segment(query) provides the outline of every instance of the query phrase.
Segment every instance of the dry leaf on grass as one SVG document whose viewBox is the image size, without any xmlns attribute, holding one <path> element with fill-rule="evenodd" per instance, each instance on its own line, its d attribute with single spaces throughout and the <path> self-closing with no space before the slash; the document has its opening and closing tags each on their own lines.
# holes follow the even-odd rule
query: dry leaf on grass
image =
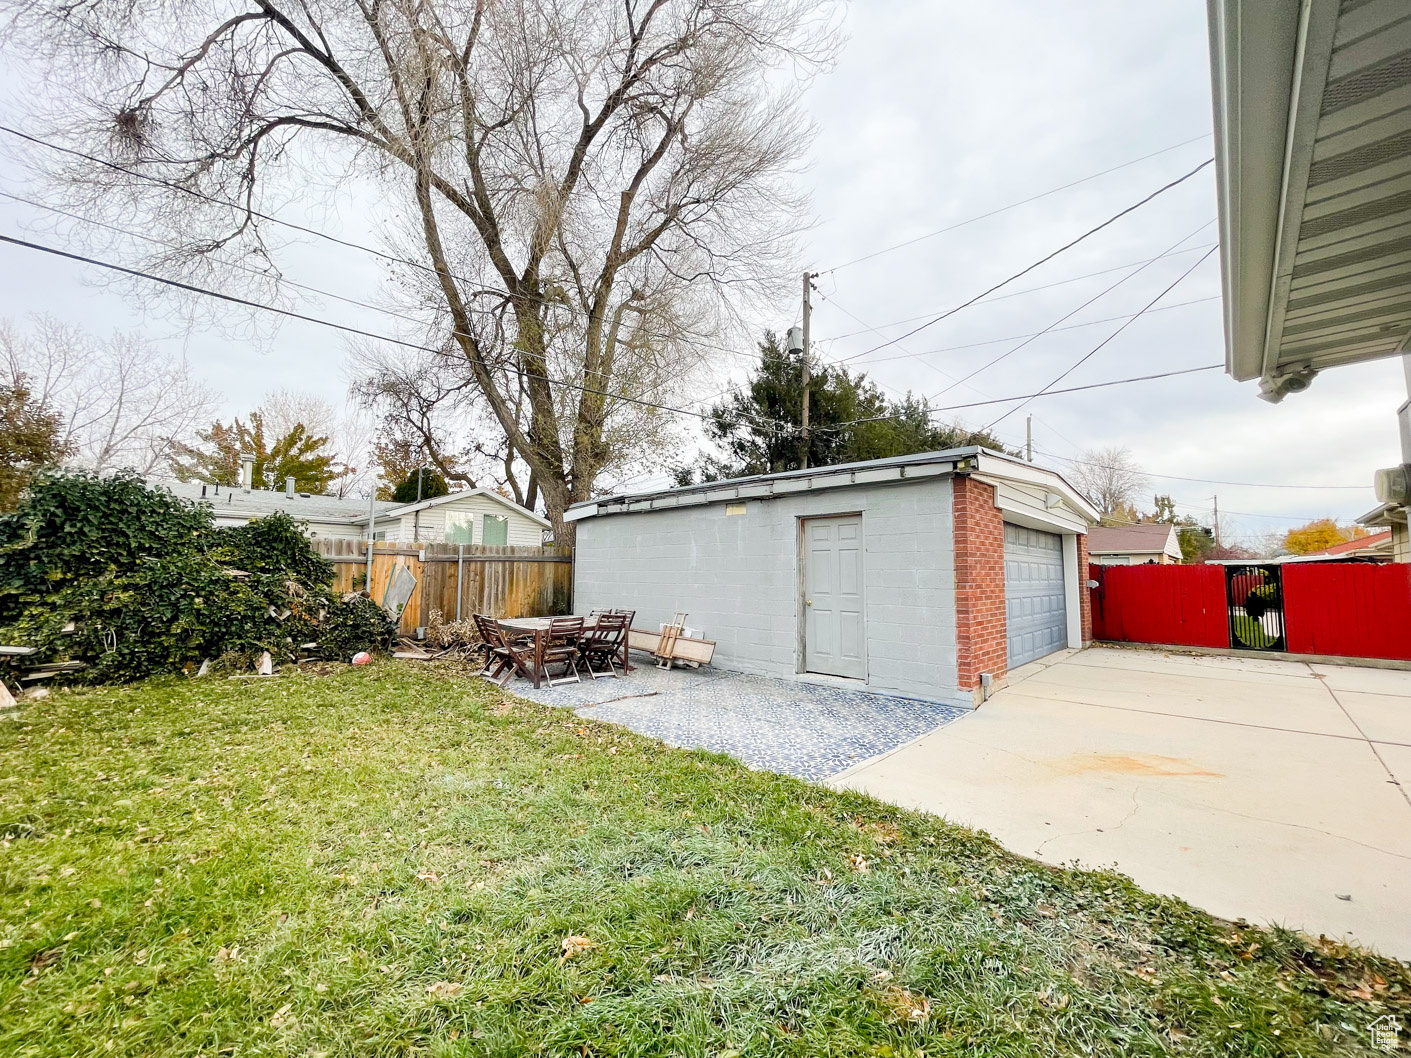
<svg viewBox="0 0 1411 1058">
<path fill-rule="evenodd" d="M 588 937 L 579 935 L 570 935 L 562 940 L 562 959 L 568 959 L 587 951 L 595 946 L 594 942 Z"/>
<path fill-rule="evenodd" d="M 442 980 L 427 986 L 426 992 L 440 999 L 449 999 L 460 995 L 464 988 L 463 984 Z"/>
<path fill-rule="evenodd" d="M 915 1023 L 924 1021 L 929 1017 L 930 1003 L 926 997 L 902 987 L 894 986 L 886 990 L 882 995 L 883 1001 L 897 1020 Z"/>
</svg>

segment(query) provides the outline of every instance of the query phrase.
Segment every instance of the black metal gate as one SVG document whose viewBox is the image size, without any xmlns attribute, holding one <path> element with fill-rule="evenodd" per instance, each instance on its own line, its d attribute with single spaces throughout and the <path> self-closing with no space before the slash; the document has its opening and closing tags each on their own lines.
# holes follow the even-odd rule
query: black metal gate
<svg viewBox="0 0 1411 1058">
<path fill-rule="evenodd" d="M 1226 565 L 1225 569 L 1231 648 L 1260 651 L 1286 651 L 1282 569 L 1278 564 L 1267 565 Z"/>
</svg>

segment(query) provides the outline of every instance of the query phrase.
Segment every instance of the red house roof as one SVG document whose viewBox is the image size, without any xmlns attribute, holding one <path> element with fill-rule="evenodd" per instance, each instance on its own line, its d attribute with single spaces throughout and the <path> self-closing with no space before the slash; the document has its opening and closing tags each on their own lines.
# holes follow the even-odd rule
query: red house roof
<svg viewBox="0 0 1411 1058">
<path fill-rule="evenodd" d="M 1308 558 L 1316 556 L 1332 556 L 1355 552 L 1374 547 L 1390 540 L 1391 530 L 1388 529 L 1334 545 L 1328 548 L 1306 554 L 1302 557 Z"/>
</svg>

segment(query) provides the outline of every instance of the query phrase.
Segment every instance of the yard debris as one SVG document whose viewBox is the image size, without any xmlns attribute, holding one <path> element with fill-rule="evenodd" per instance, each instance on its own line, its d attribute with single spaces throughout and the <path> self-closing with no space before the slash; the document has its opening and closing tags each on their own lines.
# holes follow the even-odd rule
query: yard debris
<svg viewBox="0 0 1411 1058">
<path fill-rule="evenodd" d="M 88 667 L 85 662 L 73 660 L 66 660 L 43 665 L 31 670 L 20 677 L 22 682 L 30 682 L 50 679 L 58 675 L 66 673 L 80 671 Z"/>
<path fill-rule="evenodd" d="M 442 980 L 426 986 L 426 992 L 440 999 L 450 999 L 460 995 L 464 988 L 463 984 Z"/>
<path fill-rule="evenodd" d="M 883 992 L 882 999 L 896 1020 L 914 1023 L 924 1022 L 930 1015 L 930 1003 L 927 997 L 900 986 L 891 986 Z"/>
<path fill-rule="evenodd" d="M 273 666 L 271 653 L 265 650 L 260 656 L 257 669 L 258 675 L 265 676 L 269 676 L 273 674 Z"/>
<path fill-rule="evenodd" d="M 3 681 L 0 681 L 0 709 L 6 709 L 15 708 L 17 703 L 10 691 Z"/>
<path fill-rule="evenodd" d="M 597 945 L 590 938 L 580 935 L 570 935 L 562 940 L 562 952 L 561 961 L 568 960 L 593 948 Z"/>
<path fill-rule="evenodd" d="M 472 621 L 447 621 L 440 610 L 433 608 L 428 612 L 424 647 L 403 639 L 404 644 L 422 652 L 427 660 L 443 659 L 464 661 L 473 664 L 480 663 L 485 648 Z"/>
</svg>

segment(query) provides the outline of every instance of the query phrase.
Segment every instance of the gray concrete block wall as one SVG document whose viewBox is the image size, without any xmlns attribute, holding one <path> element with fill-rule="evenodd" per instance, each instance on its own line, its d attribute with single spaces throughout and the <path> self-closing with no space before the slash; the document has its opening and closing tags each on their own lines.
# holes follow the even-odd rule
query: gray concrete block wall
<svg viewBox="0 0 1411 1058">
<path fill-rule="evenodd" d="M 800 518 L 862 513 L 869 688 L 972 705 L 957 688 L 952 493 L 948 477 L 914 481 L 831 489 L 768 500 L 748 500 L 744 515 L 728 515 L 724 503 L 589 518 L 578 523 L 575 557 L 575 608 L 580 612 L 611 606 L 638 610 L 635 626 L 654 629 L 677 611 L 688 612 L 688 623 L 718 643 L 714 663 L 724 668 L 763 675 L 792 676 L 800 670 L 799 522 Z"/>
</svg>

